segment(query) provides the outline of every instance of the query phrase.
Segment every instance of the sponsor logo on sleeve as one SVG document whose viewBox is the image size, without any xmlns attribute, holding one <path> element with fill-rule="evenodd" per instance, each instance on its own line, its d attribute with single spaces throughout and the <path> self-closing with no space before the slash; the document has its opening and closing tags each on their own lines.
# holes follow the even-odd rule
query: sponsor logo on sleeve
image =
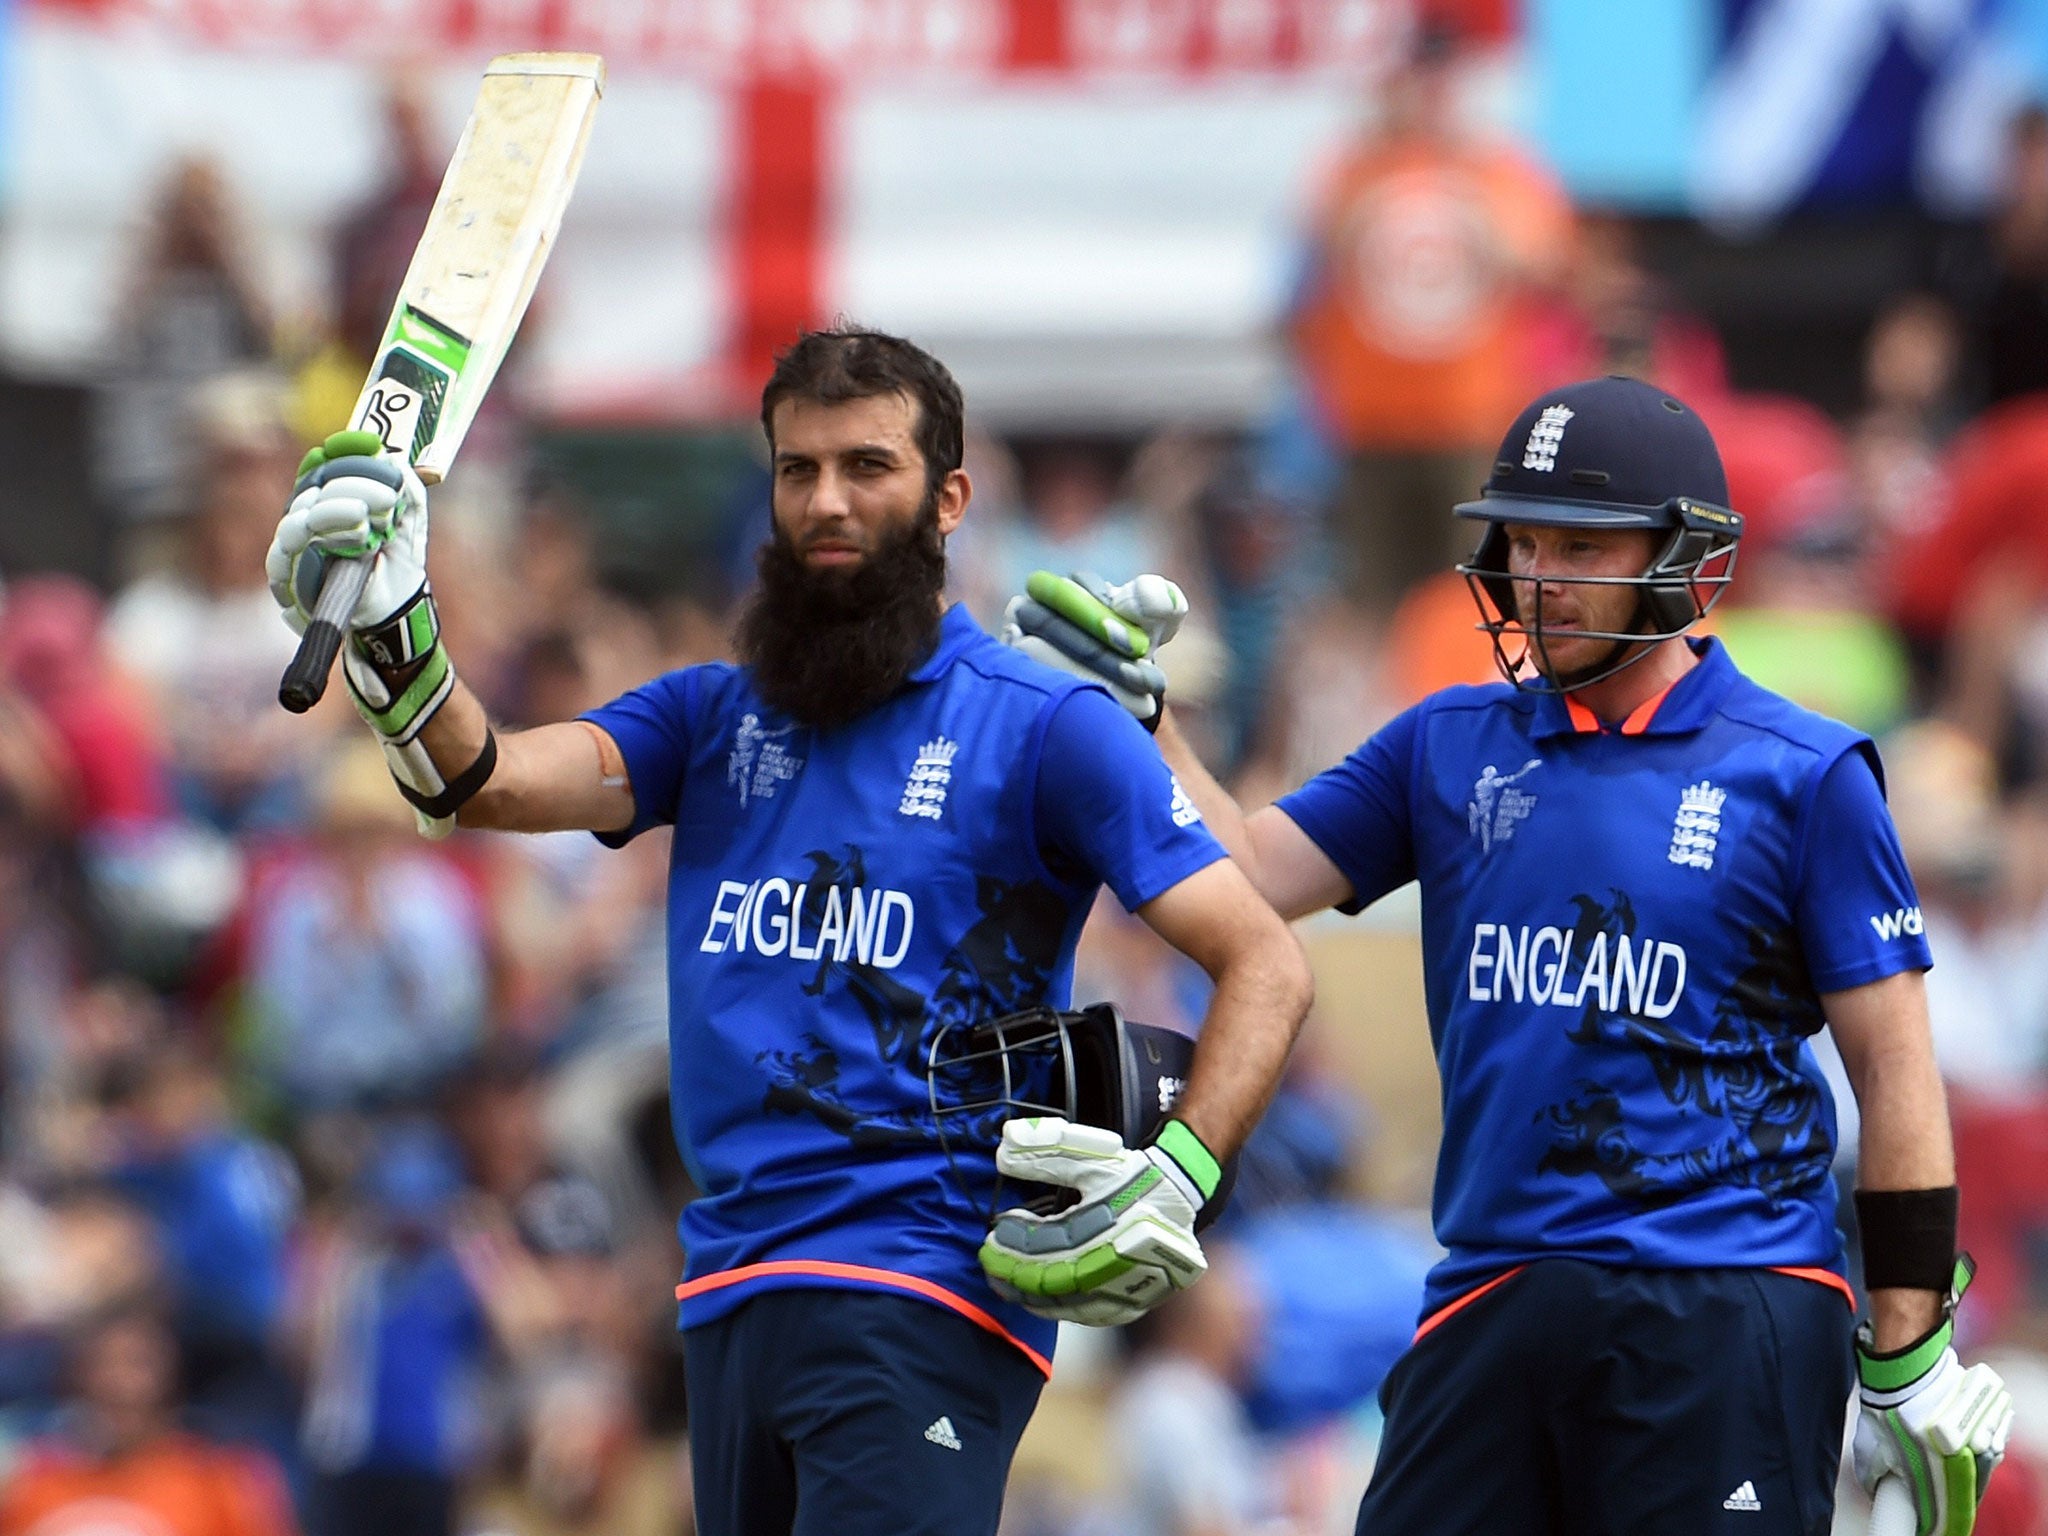
<svg viewBox="0 0 2048 1536">
<path fill-rule="evenodd" d="M 1201 821 L 1200 812 L 1176 776 L 1169 773 L 1172 791 L 1170 814 L 1173 824 L 1179 828 L 1186 828 Z"/>
<path fill-rule="evenodd" d="M 1916 905 L 1894 909 L 1888 913 L 1872 915 L 1868 920 L 1879 939 L 1884 942 L 1894 942 L 1902 936 L 1916 938 L 1924 936 L 1925 926 L 1921 908 Z"/>
</svg>

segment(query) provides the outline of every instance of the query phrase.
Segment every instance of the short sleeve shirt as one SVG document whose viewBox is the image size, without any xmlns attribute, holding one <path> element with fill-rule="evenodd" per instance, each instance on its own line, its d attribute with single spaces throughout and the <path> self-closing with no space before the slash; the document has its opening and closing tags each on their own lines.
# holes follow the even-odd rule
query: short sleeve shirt
<svg viewBox="0 0 2048 1536">
<path fill-rule="evenodd" d="M 1695 646 L 1699 662 L 1633 730 L 1607 731 L 1565 700 L 1497 686 L 1443 690 L 1399 717 L 1343 761 L 1279 803 L 1353 885 L 1353 910 L 1413 878 L 1420 881 L 1427 1009 L 1442 1082 L 1445 1131 L 1434 1198 L 1436 1230 L 1449 1255 L 1430 1278 L 1431 1307 L 1512 1264 L 1555 1254 L 1642 1268 L 1744 1265 L 1840 1269 L 1830 1168 L 1835 1142 L 1834 1105 L 1807 1041 L 1825 1022 L 1821 996 L 1930 964 L 1917 898 L 1882 796 L 1877 757 L 1867 738 L 1753 685 L 1710 639 Z"/>
<path fill-rule="evenodd" d="M 745 669 L 713 664 L 668 674 L 589 714 L 625 755 L 637 811 L 625 837 L 658 823 L 675 826 L 668 893 L 673 1118 L 686 1162 L 703 1194 L 682 1213 L 684 1326 L 714 1318 L 765 1285 L 879 1285 L 908 1290 L 980 1320 L 1042 1357 L 1051 1353 L 1053 1326 L 994 1296 L 977 1262 L 995 1187 L 989 1146 L 940 1142 L 924 1066 L 938 1030 L 1042 1004 L 1069 1006 L 1074 946 L 1097 889 L 1106 883 L 1129 908 L 1143 905 L 1223 855 L 1142 729 L 1104 693 L 995 643 L 958 606 L 944 617 L 937 649 L 896 696 L 846 727 L 821 732 L 787 720 L 760 700 Z"/>
</svg>

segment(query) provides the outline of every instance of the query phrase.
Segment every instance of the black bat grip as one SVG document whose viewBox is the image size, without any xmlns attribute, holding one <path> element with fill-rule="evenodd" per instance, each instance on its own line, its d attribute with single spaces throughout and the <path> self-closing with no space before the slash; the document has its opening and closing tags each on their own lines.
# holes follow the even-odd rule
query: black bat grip
<svg viewBox="0 0 2048 1536">
<path fill-rule="evenodd" d="M 325 570 L 313 616 L 281 681 L 278 700 L 286 710 L 303 715 L 322 698 L 336 656 L 344 638 L 346 626 L 370 574 L 373 561 L 370 557 L 331 560 Z"/>
</svg>

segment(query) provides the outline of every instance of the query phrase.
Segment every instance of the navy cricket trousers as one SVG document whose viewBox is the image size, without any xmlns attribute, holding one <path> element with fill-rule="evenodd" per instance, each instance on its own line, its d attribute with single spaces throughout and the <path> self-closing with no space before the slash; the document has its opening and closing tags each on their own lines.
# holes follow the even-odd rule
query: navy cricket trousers
<svg viewBox="0 0 2048 1536">
<path fill-rule="evenodd" d="M 1010 1461 L 1044 1383 L 1042 1374 L 1017 1348 L 960 1316 L 909 1295 L 879 1290 L 796 1288 L 761 1293 L 726 1315 L 685 1331 L 685 1366 L 697 1523 L 701 1536 L 995 1536 Z"/>
<path fill-rule="evenodd" d="M 1534 1262 L 1444 1313 L 1396 1364 L 1380 1391 L 1386 1418 L 1379 1458 L 1357 1519 L 1358 1536 L 1825 1536 L 1829 1530 L 1848 1399 L 1853 1383 L 1852 1314 L 1843 1293 L 1816 1281 L 1757 1268 L 1646 1272 L 1557 1259 Z"/>
</svg>

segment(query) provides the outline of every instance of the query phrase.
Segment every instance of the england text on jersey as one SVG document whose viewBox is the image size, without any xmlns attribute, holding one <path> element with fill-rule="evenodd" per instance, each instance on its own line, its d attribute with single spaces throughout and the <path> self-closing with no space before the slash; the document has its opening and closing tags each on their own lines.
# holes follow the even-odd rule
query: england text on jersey
<svg viewBox="0 0 2048 1536">
<path fill-rule="evenodd" d="M 841 964 L 850 958 L 881 970 L 893 970 L 905 959 L 916 924 L 916 906 L 910 895 L 899 890 L 825 884 L 816 894 L 805 881 L 773 876 L 745 882 L 721 880 L 711 903 L 708 922 L 698 948 L 705 953 L 754 953 L 811 962 L 826 956 Z M 815 920 L 811 932 L 803 932 L 807 915 Z"/>
<path fill-rule="evenodd" d="M 1466 968 L 1468 1000 L 1479 1002 L 1514 1001 L 1576 1010 L 1595 998 L 1601 1011 L 1654 1019 L 1670 1017 L 1684 995 L 1688 966 L 1686 949 L 1670 941 L 1619 934 L 1599 931 L 1583 943 L 1576 929 L 1486 922 L 1474 924 Z"/>
</svg>

